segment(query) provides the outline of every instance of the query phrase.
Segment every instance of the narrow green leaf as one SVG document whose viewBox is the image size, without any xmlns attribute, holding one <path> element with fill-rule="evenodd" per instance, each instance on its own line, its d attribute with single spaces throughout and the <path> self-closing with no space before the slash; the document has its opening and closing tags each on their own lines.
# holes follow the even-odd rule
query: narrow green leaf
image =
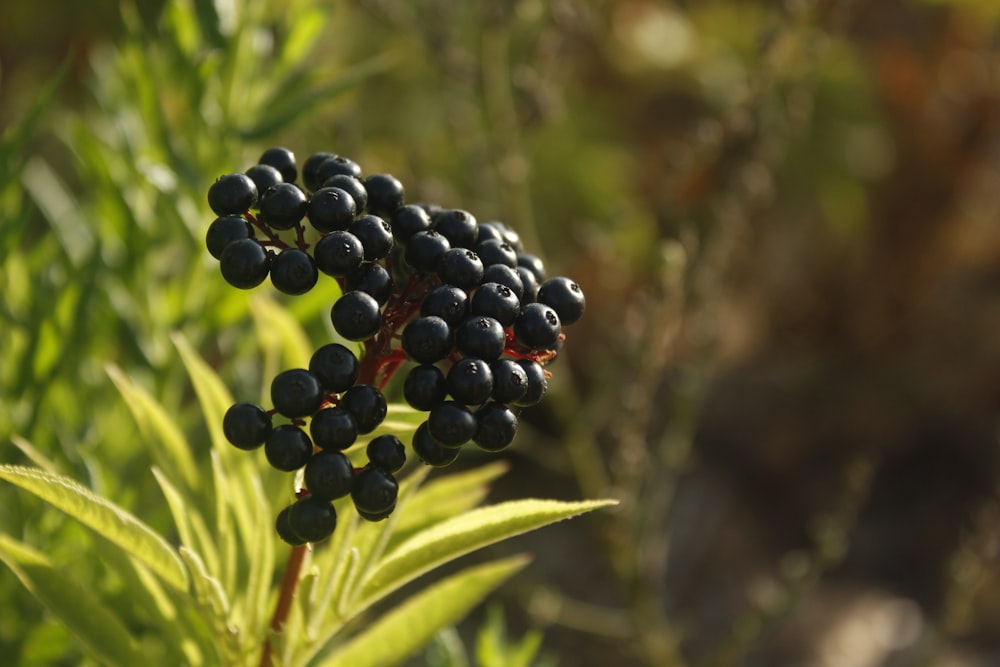
<svg viewBox="0 0 1000 667">
<path fill-rule="evenodd" d="M 125 666 L 144 664 L 135 640 L 118 617 L 86 588 L 74 579 L 66 575 L 43 554 L 4 534 L 0 534 L 0 559 L 6 563 L 26 588 L 74 634 L 85 648 L 104 664 Z"/>
<path fill-rule="evenodd" d="M 222 427 L 222 418 L 227 410 L 233 403 L 232 396 L 219 377 L 200 357 L 182 334 L 175 332 L 171 337 L 180 354 L 197 395 L 204 414 L 213 445 L 222 456 L 229 456 L 231 447 L 225 439 Z"/>
<path fill-rule="evenodd" d="M 473 510 L 440 523 L 418 533 L 383 558 L 369 574 L 361 589 L 361 607 L 369 604 L 433 568 L 474 550 L 555 522 L 603 507 L 617 504 L 616 500 L 601 500 L 570 502 L 550 500 L 527 499 L 507 502 Z"/>
<path fill-rule="evenodd" d="M 11 440 L 12 444 L 16 447 L 33 463 L 38 467 L 46 471 L 55 474 L 59 474 L 60 470 L 58 465 L 34 446 L 31 442 L 19 436 L 12 436 Z"/>
<path fill-rule="evenodd" d="M 134 383 L 116 366 L 109 364 L 105 370 L 122 395 L 145 440 L 151 441 L 155 438 L 162 445 L 164 456 L 157 457 L 162 463 L 180 475 L 190 489 L 197 490 L 200 484 L 198 470 L 191 453 L 189 444 L 169 411 L 144 389 Z"/>
<path fill-rule="evenodd" d="M 386 613 L 347 643 L 324 658 L 316 667 L 338 667 L 345 664 L 354 667 L 379 667 L 397 664 L 423 647 L 440 628 L 453 624 L 464 616 L 489 593 L 529 562 L 523 555 L 468 568 L 439 582 L 412 597 Z"/>
<path fill-rule="evenodd" d="M 210 572 L 217 572 L 219 567 L 217 549 L 213 540 L 209 537 L 204 525 L 204 520 L 200 513 L 185 501 L 184 497 L 161 471 L 154 467 L 152 472 L 163 493 L 174 520 L 182 544 L 192 548 L 203 554 L 208 568 Z"/>
<path fill-rule="evenodd" d="M 181 591 L 187 590 L 187 573 L 177 554 L 162 537 L 133 515 L 106 499 L 66 477 L 31 468 L 7 465 L 0 465 L 0 478 L 28 491 L 70 515 L 141 561 L 171 586 Z"/>
</svg>

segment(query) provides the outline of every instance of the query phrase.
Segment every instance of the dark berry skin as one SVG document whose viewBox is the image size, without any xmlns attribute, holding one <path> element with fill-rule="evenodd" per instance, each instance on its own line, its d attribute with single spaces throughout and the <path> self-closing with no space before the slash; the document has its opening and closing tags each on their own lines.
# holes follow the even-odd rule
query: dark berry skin
<svg viewBox="0 0 1000 667">
<path fill-rule="evenodd" d="M 517 266 L 526 268 L 535 276 L 537 284 L 543 282 L 546 278 L 546 272 L 543 261 L 537 256 L 520 252 L 517 256 Z"/>
<path fill-rule="evenodd" d="M 511 403 L 522 399 L 528 390 L 528 381 L 527 374 L 522 366 L 512 359 L 500 359 L 491 363 L 491 370 L 493 374 L 493 388 L 491 396 L 493 400 L 502 403 Z"/>
<path fill-rule="evenodd" d="M 487 283 L 478 288 L 472 296 L 470 302 L 470 315 L 484 315 L 494 318 L 505 328 L 513 324 L 520 312 L 520 302 L 517 296 L 511 288 L 497 283 Z"/>
<path fill-rule="evenodd" d="M 277 516 L 275 524 L 276 532 L 283 541 L 292 546 L 300 546 L 305 545 L 307 541 L 296 533 L 292 528 L 289 521 L 291 507 L 289 506 L 281 510 Z"/>
<path fill-rule="evenodd" d="M 272 380 L 270 391 L 272 403 L 277 412 L 292 419 L 309 416 L 318 410 L 324 399 L 324 394 L 318 379 L 306 369 L 292 369 L 281 372 Z"/>
<path fill-rule="evenodd" d="M 354 468 L 349 458 L 340 451 L 330 450 L 323 450 L 313 454 L 304 467 L 304 480 L 305 486 L 313 497 L 329 501 L 345 496 L 351 492 L 354 479 Z"/>
<path fill-rule="evenodd" d="M 324 408 L 316 413 L 310 421 L 310 433 L 316 446 L 322 449 L 341 450 L 348 448 L 356 441 L 358 434 L 357 422 L 351 413 L 341 406 Z"/>
<path fill-rule="evenodd" d="M 488 238 L 496 238 L 508 244 L 518 253 L 523 252 L 523 245 L 519 235 L 505 223 L 494 221 L 479 224 L 479 229 L 480 235 L 478 240 L 482 241 Z"/>
<path fill-rule="evenodd" d="M 436 366 L 429 364 L 422 364 L 412 368 L 408 373 L 404 382 L 403 392 L 404 398 L 409 405 L 415 409 L 423 411 L 428 411 L 443 401 L 447 394 L 445 375 Z"/>
<path fill-rule="evenodd" d="M 414 234 L 431 229 L 431 219 L 428 213 L 418 205 L 405 205 L 393 212 L 390 221 L 393 234 L 396 240 L 405 245 Z"/>
<path fill-rule="evenodd" d="M 477 426 L 476 419 L 472 411 L 464 405 L 455 401 L 445 401 L 434 408 L 430 411 L 427 422 L 430 433 L 438 443 L 445 447 L 460 447 L 472 439 L 475 434 Z"/>
<path fill-rule="evenodd" d="M 264 193 L 268 188 L 284 181 L 280 172 L 275 168 L 269 165 L 256 164 L 250 167 L 245 173 L 254 183 L 257 189 L 258 193 Z"/>
<path fill-rule="evenodd" d="M 415 234 L 407 241 L 404 252 L 404 259 L 416 272 L 430 274 L 436 271 L 438 263 L 446 252 L 450 249 L 451 245 L 447 238 L 433 230 L 427 230 Z"/>
<path fill-rule="evenodd" d="M 443 319 L 435 316 L 424 316 L 410 321 L 404 328 L 401 338 L 401 345 L 408 358 L 422 364 L 431 364 L 441 360 L 451 351 L 452 338 L 451 329 Z"/>
<path fill-rule="evenodd" d="M 343 394 L 338 405 L 349 412 L 357 422 L 359 434 L 366 434 L 372 432 L 385 419 L 387 412 L 387 403 L 382 393 L 375 386 L 362 384 L 353 387 Z"/>
<path fill-rule="evenodd" d="M 304 192 L 296 185 L 289 183 L 279 183 L 261 194 L 259 203 L 260 219 L 273 229 L 280 230 L 291 229 L 300 222 L 306 214 L 309 203 Z"/>
<path fill-rule="evenodd" d="M 429 430 L 427 422 L 422 422 L 415 431 L 412 442 L 413 451 L 424 464 L 436 467 L 444 467 L 454 462 L 459 455 L 460 449 L 444 446 L 433 438 Z"/>
<path fill-rule="evenodd" d="M 379 330 L 381 323 L 381 315 L 378 302 L 370 295 L 361 291 L 352 291 L 344 294 L 337 300 L 331 310 L 331 321 L 336 331 L 347 340 L 356 341 L 364 341 L 374 336 Z"/>
<path fill-rule="evenodd" d="M 514 292 L 519 301 L 523 301 L 524 287 L 523 279 L 517 270 L 502 264 L 496 264 L 486 267 L 481 284 L 494 283 L 507 286 Z"/>
<path fill-rule="evenodd" d="M 338 394 L 350 388 L 356 382 L 359 372 L 359 362 L 355 354 L 349 348 L 337 343 L 330 343 L 322 346 L 315 351 L 311 357 L 309 364 L 309 371 L 319 380 L 322 387 L 326 392 Z"/>
<path fill-rule="evenodd" d="M 390 273 L 379 263 L 365 261 L 357 268 L 346 275 L 343 285 L 345 291 L 359 291 L 364 292 L 372 296 L 380 306 L 385 304 L 392 294 L 393 282 Z"/>
<path fill-rule="evenodd" d="M 517 255 L 513 248 L 505 242 L 499 239 L 487 239 L 477 243 L 475 249 L 485 266 L 489 266 L 497 264 L 504 265 L 514 269 L 517 265 Z"/>
<path fill-rule="evenodd" d="M 302 171 L 302 180 L 307 190 L 314 192 L 320 188 L 323 182 L 319 178 L 318 171 L 321 164 L 331 157 L 335 157 L 333 153 L 325 152 L 318 152 L 310 155 L 303 164 Z"/>
<path fill-rule="evenodd" d="M 474 248 L 478 233 L 477 221 L 473 215 L 467 211 L 460 209 L 446 209 L 432 217 L 433 229 L 448 239 L 452 247 Z"/>
<path fill-rule="evenodd" d="M 475 413 L 477 428 L 472 441 L 481 449 L 492 452 L 500 451 L 508 446 L 515 439 L 518 422 L 516 414 L 504 404 L 495 402 L 488 402 Z"/>
<path fill-rule="evenodd" d="M 270 269 L 271 257 L 258 242 L 250 238 L 234 240 L 227 244 L 220 257 L 220 269 L 224 279 L 233 286 L 242 289 L 250 289 L 260 284 L 268 275 Z"/>
<path fill-rule="evenodd" d="M 364 259 L 374 261 L 385 257 L 392 249 L 394 241 L 391 228 L 388 222 L 376 215 L 368 214 L 360 217 L 350 224 L 349 231 L 360 239 L 364 248 Z"/>
<path fill-rule="evenodd" d="M 208 188 L 208 202 L 211 209 L 219 216 L 243 214 L 256 204 L 258 199 L 258 191 L 252 179 L 244 174 L 238 173 L 222 175 Z"/>
<path fill-rule="evenodd" d="M 272 427 L 272 420 L 265 410 L 259 406 L 251 403 L 242 402 L 235 404 L 228 409 L 223 418 L 223 428 L 224 434 L 228 441 L 238 448 L 245 450 L 252 450 L 262 445 L 270 434 Z"/>
<path fill-rule="evenodd" d="M 336 527 L 337 519 L 336 513 L 331 501 L 312 496 L 308 496 L 299 499 L 288 508 L 287 524 L 292 534 L 307 542 L 313 543 L 322 541 L 332 535 Z"/>
<path fill-rule="evenodd" d="M 406 458 L 404 445 L 396 436 L 387 433 L 371 440 L 365 450 L 371 465 L 390 473 L 395 473 L 403 467 Z"/>
<path fill-rule="evenodd" d="M 307 463 L 313 452 L 313 444 L 306 433 L 296 425 L 284 424 L 273 429 L 264 445 L 265 456 L 271 466 L 281 471 L 290 472 L 300 469 Z"/>
<path fill-rule="evenodd" d="M 530 349 L 551 349 L 556 346 L 561 329 L 560 319 L 553 308 L 538 302 L 526 305 L 515 321 L 513 328 L 515 339 L 518 343 Z"/>
<path fill-rule="evenodd" d="M 529 268 L 518 266 L 516 269 L 517 274 L 521 281 L 522 287 L 522 292 L 520 299 L 523 306 L 536 301 L 539 284 L 537 277 Z"/>
<path fill-rule="evenodd" d="M 225 248 L 230 242 L 241 239 L 253 238 L 254 236 L 252 228 L 247 220 L 242 216 L 229 215 L 216 218 L 209 227 L 206 234 L 206 246 L 211 255 L 219 260 Z"/>
<path fill-rule="evenodd" d="M 496 319 L 486 316 L 471 316 L 462 322 L 455 330 L 455 346 L 464 357 L 475 357 L 490 362 L 500 357 L 506 345 L 506 336 L 503 326 Z"/>
<path fill-rule="evenodd" d="M 522 398 L 510 402 L 514 405 L 521 407 L 527 407 L 538 404 L 546 392 L 548 387 L 548 383 L 545 376 L 545 372 L 541 365 L 535 361 L 528 359 L 520 359 L 515 362 L 521 366 L 525 372 L 527 379 L 527 389 Z"/>
<path fill-rule="evenodd" d="M 405 191 L 401 182 L 390 174 L 372 174 L 363 180 L 368 196 L 368 212 L 378 215 L 386 219 L 390 219 L 393 213 L 404 204 Z"/>
<path fill-rule="evenodd" d="M 359 165 L 351 159 L 338 155 L 334 155 L 321 162 L 316 171 L 316 180 L 321 183 L 336 175 L 346 175 L 361 179 L 362 175 L 362 171 Z"/>
<path fill-rule="evenodd" d="M 469 301 L 467 293 L 462 289 L 453 285 L 439 285 L 429 292 L 421 303 L 420 314 L 424 316 L 434 315 L 441 318 L 451 327 L 457 326 L 468 314 Z"/>
<path fill-rule="evenodd" d="M 258 161 L 259 164 L 266 165 L 273 167 L 279 171 L 283 181 L 291 183 L 295 181 L 298 175 L 295 156 L 292 151 L 283 147 L 278 146 L 269 148 L 263 152 Z"/>
<path fill-rule="evenodd" d="M 285 248 L 271 261 L 270 274 L 271 282 L 278 291 L 291 295 L 298 295 L 307 293 L 316 283 L 318 279 L 318 272 L 315 261 L 309 254 L 299 248 Z"/>
<path fill-rule="evenodd" d="M 481 359 L 466 357 L 455 362 L 449 370 L 446 379 L 446 387 L 449 395 L 457 402 L 467 405 L 480 405 L 489 399 L 493 390 L 493 375 L 489 364 Z"/>
<path fill-rule="evenodd" d="M 554 277 L 543 282 L 538 289 L 537 302 L 550 306 L 555 311 L 563 325 L 568 325 L 578 321 L 585 311 L 585 298 L 583 292 L 577 283 L 565 277 Z"/>
<path fill-rule="evenodd" d="M 503 242 L 503 236 L 497 223 L 489 222 L 483 222 L 478 225 L 477 232 L 476 243 L 478 244 L 488 240 L 495 240 Z"/>
<path fill-rule="evenodd" d="M 361 180 L 355 177 L 344 174 L 337 174 L 322 182 L 322 188 L 335 187 L 343 190 L 349 193 L 353 198 L 356 205 L 356 211 L 362 211 L 366 209 L 368 198 L 367 193 Z"/>
<path fill-rule="evenodd" d="M 352 271 L 358 268 L 363 262 L 364 249 L 360 240 L 350 232 L 338 230 L 330 233 L 319 240 L 313 250 L 315 260 L 320 271 L 328 275 L 336 277 L 345 276 Z"/>
<path fill-rule="evenodd" d="M 391 473 L 370 465 L 365 467 L 357 473 L 351 494 L 352 499 L 358 511 L 364 514 L 377 515 L 393 507 L 396 503 L 398 496 L 398 484 Z"/>
<path fill-rule="evenodd" d="M 470 249 L 453 247 L 442 255 L 437 264 L 436 269 L 437 274 L 442 283 L 455 286 L 465 290 L 470 290 L 480 284 L 483 276 L 484 266 L 478 255 Z"/>
<path fill-rule="evenodd" d="M 357 511 L 359 516 L 367 521 L 374 522 L 382 521 L 390 516 L 395 509 L 396 505 L 394 504 L 383 510 L 378 512 L 369 512 L 358 509 Z"/>
<path fill-rule="evenodd" d="M 317 230 L 325 233 L 337 230 L 346 230 L 351 224 L 356 216 L 357 208 L 354 197 L 347 191 L 337 187 L 323 187 L 314 192 L 308 203 L 306 213 L 312 226 Z"/>
</svg>

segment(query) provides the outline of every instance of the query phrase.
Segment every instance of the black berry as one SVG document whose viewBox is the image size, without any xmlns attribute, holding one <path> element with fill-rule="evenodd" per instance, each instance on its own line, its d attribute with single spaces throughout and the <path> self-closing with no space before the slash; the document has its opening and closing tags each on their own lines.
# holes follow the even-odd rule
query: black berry
<svg viewBox="0 0 1000 667">
<path fill-rule="evenodd" d="M 394 473 L 401 469 L 405 462 L 405 446 L 395 435 L 385 434 L 372 439 L 367 446 L 366 451 L 370 464 L 387 472 Z"/>
<path fill-rule="evenodd" d="M 372 296 L 380 306 L 385 304 L 392 294 L 393 282 L 390 273 L 379 263 L 365 261 L 357 268 L 346 275 L 343 286 L 345 291 L 359 291 L 364 292 Z"/>
<path fill-rule="evenodd" d="M 309 370 L 319 381 L 322 387 L 326 392 L 339 394 L 354 385 L 359 373 L 359 363 L 355 354 L 345 346 L 337 343 L 330 343 L 324 345 L 316 350 L 311 357 L 309 364 Z"/>
<path fill-rule="evenodd" d="M 310 422 L 310 431 L 314 444 L 321 449 L 338 450 L 343 450 L 349 447 L 356 441 L 358 434 L 358 427 L 354 416 L 347 410 L 338 406 L 325 408 L 315 413 Z"/>
<path fill-rule="evenodd" d="M 472 411 L 464 405 L 455 401 L 445 401 L 432 409 L 429 414 L 427 422 L 430 433 L 438 443 L 446 447 L 459 447 L 472 439 L 475 434 L 477 426 L 475 417 Z"/>
<path fill-rule="evenodd" d="M 420 314 L 424 316 L 436 316 L 441 318 L 451 327 L 458 325 L 468 315 L 469 301 L 467 293 L 462 289 L 453 285 L 439 285 L 430 291 L 424 298 L 420 307 Z"/>
<path fill-rule="evenodd" d="M 374 466 L 366 466 L 357 473 L 351 493 L 355 506 L 361 515 L 380 515 L 392 509 L 395 505 L 398 497 L 398 484 L 391 473 Z"/>
<path fill-rule="evenodd" d="M 385 257 L 393 247 L 393 238 L 391 226 L 383 219 L 376 215 L 368 214 L 360 217 L 350 224 L 349 231 L 360 239 L 364 248 L 364 256 L 366 260 L 374 261 Z"/>
<path fill-rule="evenodd" d="M 275 168 L 269 165 L 257 164 L 247 169 L 245 173 L 254 183 L 258 193 L 263 193 L 272 186 L 284 181 L 280 172 Z"/>
<path fill-rule="evenodd" d="M 324 397 L 323 391 L 319 381 L 315 376 L 305 369 L 291 369 L 279 373 L 272 381 L 270 389 L 271 400 L 275 409 L 279 413 L 289 418 L 293 419 L 311 415 L 319 409 Z"/>
<path fill-rule="evenodd" d="M 479 405 L 489 399 L 493 390 L 493 375 L 489 364 L 478 358 L 466 357 L 455 362 L 449 370 L 446 379 L 446 388 L 449 395 L 457 402 L 467 405 Z"/>
<path fill-rule="evenodd" d="M 291 229 L 300 222 L 305 215 L 308 207 L 308 201 L 304 192 L 296 185 L 284 182 L 273 186 L 261 194 L 259 205 L 260 217 L 262 221 L 272 228 L 278 230 Z"/>
<path fill-rule="evenodd" d="M 347 191 L 338 187 L 324 187 L 314 192 L 308 203 L 306 211 L 310 224 L 317 230 L 324 233 L 336 230 L 345 230 L 350 226 L 355 217 L 357 210 L 355 198 Z"/>
<path fill-rule="evenodd" d="M 338 405 L 349 412 L 355 418 L 359 434 L 367 434 L 374 430 L 385 419 L 387 412 L 387 403 L 382 393 L 375 386 L 364 384 L 353 387 L 343 394 Z"/>
<path fill-rule="evenodd" d="M 476 242 L 478 232 L 476 219 L 470 212 L 460 209 L 446 209 L 432 217 L 433 229 L 448 239 L 452 247 L 473 248 Z"/>
<path fill-rule="evenodd" d="M 410 321 L 403 330 L 401 340 L 401 347 L 410 359 L 422 364 L 432 364 L 444 358 L 451 349 L 452 339 L 450 327 L 442 318 L 435 316 L 423 316 Z"/>
<path fill-rule="evenodd" d="M 208 202 L 211 209 L 219 216 L 243 214 L 256 204 L 258 199 L 258 191 L 252 179 L 244 174 L 240 173 L 231 173 L 219 177 L 210 187 L 208 191 Z"/>
<path fill-rule="evenodd" d="M 473 293 L 470 302 L 470 315 L 484 315 L 494 318 L 505 328 L 513 324 L 520 313 L 520 302 L 518 297 L 510 287 L 496 283 L 485 283 Z"/>
<path fill-rule="evenodd" d="M 583 292 L 577 283 L 565 277 L 555 277 L 542 282 L 537 293 L 537 301 L 551 307 L 556 313 L 562 325 L 568 325 L 578 321 L 585 311 L 585 298 Z"/>
<path fill-rule="evenodd" d="M 328 275 L 336 277 L 344 276 L 360 266 L 363 260 L 364 251 L 361 241 L 348 231 L 337 230 L 328 234 L 318 241 L 314 249 L 314 258 L 320 271 Z"/>
<path fill-rule="evenodd" d="M 368 200 L 367 193 L 362 182 L 358 178 L 344 174 L 338 174 L 329 178 L 322 183 L 322 188 L 333 187 L 341 189 L 349 193 L 355 201 L 356 207 L 356 211 L 362 211 L 366 209 Z"/>
<path fill-rule="evenodd" d="M 446 447 L 437 441 L 430 433 L 427 422 L 422 422 L 415 431 L 412 442 L 413 451 L 424 464 L 436 467 L 443 467 L 449 465 L 455 461 L 461 451 L 457 448 Z"/>
<path fill-rule="evenodd" d="M 305 186 L 309 191 L 314 192 L 320 188 L 323 182 L 319 178 L 318 171 L 321 164 L 331 157 L 335 157 L 333 153 L 325 152 L 318 152 L 310 155 L 303 164 L 302 171 L 302 179 Z"/>
<path fill-rule="evenodd" d="M 249 223 L 244 217 L 235 215 L 227 215 L 216 218 L 209 227 L 206 234 L 206 247 L 214 258 L 219 259 L 226 246 L 231 242 L 241 239 L 254 238 L 253 230 Z"/>
<path fill-rule="evenodd" d="M 276 519 L 275 524 L 276 532 L 283 541 L 293 546 L 300 546 L 306 544 L 307 540 L 298 535 L 292 528 L 289 522 L 291 506 L 281 509 Z"/>
<path fill-rule="evenodd" d="M 500 359 L 491 363 L 491 370 L 493 374 L 493 388 L 491 396 L 496 401 L 502 403 L 510 403 L 523 399 L 528 389 L 528 378 L 525 369 L 517 362 L 511 359 Z"/>
<path fill-rule="evenodd" d="M 273 259 L 270 268 L 270 276 L 273 286 L 280 292 L 291 295 L 299 295 L 308 292 L 316 283 L 318 279 L 318 270 L 315 262 L 309 254 L 298 248 L 285 248 Z"/>
<path fill-rule="evenodd" d="M 475 444 L 485 451 L 495 452 L 504 449 L 513 441 L 516 434 L 518 421 L 515 413 L 503 403 L 489 402 L 480 408 L 475 415 L 477 426 L 473 440 Z"/>
<path fill-rule="evenodd" d="M 405 244 L 411 237 L 419 232 L 428 231 L 431 227 L 431 220 L 429 214 L 422 208 L 416 205 L 405 205 L 394 211 L 390 219 L 393 235 L 398 242 Z"/>
<path fill-rule="evenodd" d="M 465 290 L 469 290 L 478 285 L 482 281 L 484 268 L 483 263 L 474 251 L 464 248 L 452 247 L 441 256 L 436 266 L 436 271 L 439 278 L 444 284 L 449 284 Z"/>
<path fill-rule="evenodd" d="M 352 291 L 344 294 L 336 301 L 331 311 L 331 321 L 336 331 L 347 340 L 356 341 L 368 340 L 378 332 L 381 324 L 381 315 L 378 302 L 370 295 L 361 291 Z"/>
<path fill-rule="evenodd" d="M 351 159 L 338 155 L 333 155 L 321 162 L 316 171 L 316 180 L 321 183 L 336 175 L 345 175 L 361 179 L 362 171 L 359 165 Z"/>
<path fill-rule="evenodd" d="M 520 359 L 515 362 L 521 366 L 525 372 L 527 379 L 527 388 L 522 398 L 510 402 L 514 405 L 524 407 L 535 405 L 540 402 L 547 390 L 548 384 L 544 369 L 539 363 L 533 360 L 525 359 Z"/>
<path fill-rule="evenodd" d="M 517 255 L 513 248 L 507 243 L 499 239 L 489 239 L 478 242 L 475 248 L 485 267 L 497 264 L 503 265 L 513 268 L 517 266 Z"/>
<path fill-rule="evenodd" d="M 404 258 L 407 264 L 417 272 L 430 274 L 436 271 L 438 262 L 451 247 L 450 243 L 447 238 L 433 230 L 428 230 L 415 233 L 406 243 L 404 254 Z"/>
<path fill-rule="evenodd" d="M 269 435 L 272 429 L 272 419 L 260 406 L 250 403 L 243 402 L 235 404 L 228 409 L 223 418 L 223 427 L 224 435 L 231 444 L 243 450 L 252 450 L 262 445 Z"/>
<path fill-rule="evenodd" d="M 447 394 L 445 377 L 441 370 L 432 364 L 421 364 L 410 369 L 404 382 L 403 392 L 404 398 L 409 405 L 417 410 L 428 411 L 443 401 Z"/>
<path fill-rule="evenodd" d="M 323 450 L 313 454 L 304 467 L 304 484 L 312 496 L 329 501 L 345 496 L 351 492 L 354 479 L 354 470 L 353 465 L 348 457 L 340 451 L 330 450 Z"/>
<path fill-rule="evenodd" d="M 288 508 L 287 525 L 293 535 L 297 536 L 305 542 L 319 542 L 329 537 L 336 529 L 337 517 L 333 505 L 327 500 L 312 496 L 308 496 L 298 500 Z"/>
<path fill-rule="evenodd" d="M 271 257 L 258 242 L 250 238 L 246 238 L 233 241 L 227 244 L 220 257 L 220 269 L 223 277 L 229 284 L 241 289 L 250 289 L 260 284 L 268 275 L 270 269 Z"/>
<path fill-rule="evenodd" d="M 471 316 L 462 322 L 455 330 L 455 345 L 460 354 L 467 357 L 475 357 L 490 362 L 500 357 L 506 345 L 506 335 L 503 327 L 497 319 L 487 316 Z"/>
<path fill-rule="evenodd" d="M 296 160 L 293 152 L 286 148 L 282 147 L 272 147 L 265 150 L 259 159 L 257 163 L 271 166 L 277 169 L 281 174 L 283 182 L 294 182 L 298 176 L 297 171 Z"/>
<path fill-rule="evenodd" d="M 368 196 L 368 211 L 387 219 L 391 217 L 394 212 L 404 204 L 404 189 L 399 180 L 389 174 L 373 174 L 364 179 L 364 183 Z"/>
<path fill-rule="evenodd" d="M 313 444 L 306 433 L 296 425 L 284 424 L 273 429 L 264 445 L 265 456 L 271 466 L 281 471 L 290 472 L 300 469 L 307 463 L 313 452 Z"/>
<path fill-rule="evenodd" d="M 515 321 L 513 328 L 515 340 L 522 345 L 530 349 L 551 349 L 555 347 L 561 332 L 561 323 L 556 311 L 544 304 L 535 302 L 526 305 Z"/>
</svg>

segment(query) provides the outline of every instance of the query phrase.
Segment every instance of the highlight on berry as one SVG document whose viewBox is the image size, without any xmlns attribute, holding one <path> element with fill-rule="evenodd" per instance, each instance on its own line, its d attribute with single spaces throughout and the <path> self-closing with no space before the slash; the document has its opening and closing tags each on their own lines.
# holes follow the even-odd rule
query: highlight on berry
<svg viewBox="0 0 1000 667">
<path fill-rule="evenodd" d="M 408 451 L 424 464 L 441 468 L 452 463 L 467 444 L 488 452 L 503 451 L 516 437 L 519 411 L 542 401 L 550 374 L 544 367 L 556 357 L 565 339 L 564 327 L 582 318 L 586 299 L 578 284 L 567 277 L 548 277 L 542 259 L 526 250 L 518 233 L 502 222 L 479 222 L 470 211 L 424 203 L 407 203 L 403 183 L 388 173 L 365 174 L 354 160 L 326 151 L 313 153 L 300 164 L 288 148 L 272 146 L 244 171 L 221 175 L 207 190 L 208 205 L 217 217 L 207 226 L 206 248 L 218 262 L 223 279 L 238 289 L 253 289 L 268 279 L 281 294 L 298 295 L 336 283 L 340 289 L 331 289 L 330 323 L 344 340 L 363 343 L 361 357 L 340 343 L 327 341 L 315 350 L 307 368 L 285 369 L 272 379 L 268 407 L 244 401 L 231 406 L 222 420 L 225 436 L 232 445 L 248 452 L 262 447 L 267 463 L 284 472 L 303 472 L 295 501 L 276 516 L 275 527 L 280 538 L 293 546 L 322 541 L 334 532 L 338 518 L 332 501 L 349 496 L 361 518 L 375 522 L 387 518 L 396 506 L 398 486 L 395 476 L 405 465 Z M 385 419 L 389 406 L 381 390 L 398 373 L 402 378 L 402 395 L 411 408 L 428 413 L 406 446 L 395 434 L 371 435 Z M 344 451 L 364 447 L 368 463 L 356 468 Z"/>
</svg>

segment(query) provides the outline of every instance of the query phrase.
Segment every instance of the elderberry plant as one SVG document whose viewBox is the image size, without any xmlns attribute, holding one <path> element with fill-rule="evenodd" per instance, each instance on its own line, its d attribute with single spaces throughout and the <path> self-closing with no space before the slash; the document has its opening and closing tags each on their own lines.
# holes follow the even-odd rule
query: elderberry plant
<svg viewBox="0 0 1000 667">
<path fill-rule="evenodd" d="M 332 501 L 349 495 L 358 514 L 369 522 L 386 519 L 396 507 L 399 485 L 395 476 L 406 462 L 406 446 L 394 433 L 368 438 L 385 419 L 388 406 L 382 390 L 397 372 L 404 373 L 403 396 L 411 407 L 428 414 L 410 438 L 409 449 L 424 465 L 449 466 L 468 443 L 490 453 L 504 450 L 516 437 L 519 410 L 537 404 L 547 391 L 548 365 L 565 340 L 564 327 L 581 319 L 586 299 L 578 284 L 566 277 L 548 277 L 542 259 L 526 251 L 517 232 L 501 222 L 479 222 L 470 211 L 426 203 L 406 204 L 404 184 L 388 173 L 364 174 L 358 162 L 326 150 L 311 154 L 300 166 L 288 148 L 271 147 L 243 173 L 224 174 L 208 187 L 207 202 L 217 217 L 208 227 L 205 242 L 225 281 L 239 289 L 252 289 L 268 279 L 278 292 L 299 296 L 321 285 L 320 278 L 332 280 L 330 322 L 344 342 L 361 343 L 360 355 L 340 342 L 326 342 L 314 351 L 307 368 L 284 369 L 270 384 L 270 407 L 238 401 L 224 414 L 223 430 L 230 443 L 243 451 L 262 447 L 268 464 L 284 472 L 304 471 L 294 502 L 280 511 L 275 520 L 276 533 L 292 546 L 321 541 L 333 534 L 338 520 Z M 368 463 L 356 468 L 343 451 L 365 445 Z"/>
</svg>

